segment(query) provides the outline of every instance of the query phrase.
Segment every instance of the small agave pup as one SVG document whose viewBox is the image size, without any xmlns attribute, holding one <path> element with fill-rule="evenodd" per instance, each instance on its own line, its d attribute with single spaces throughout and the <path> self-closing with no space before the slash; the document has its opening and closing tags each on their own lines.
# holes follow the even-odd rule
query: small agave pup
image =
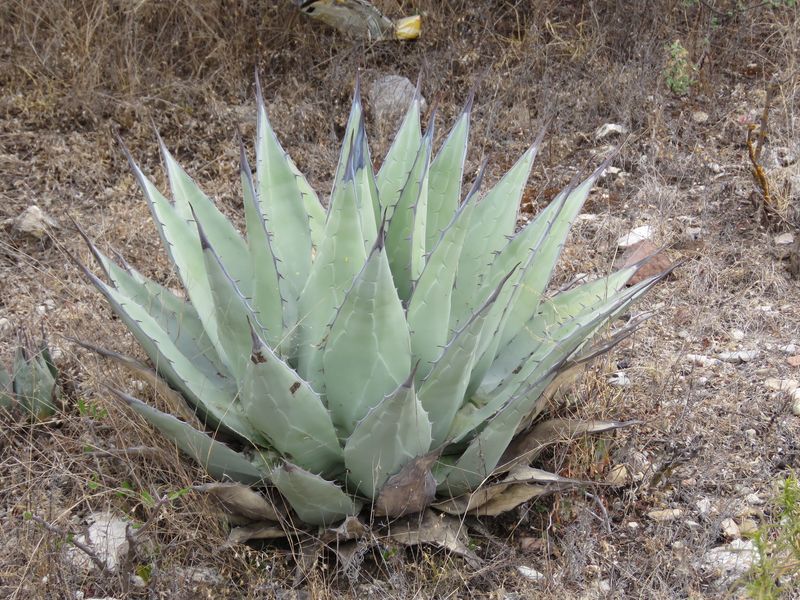
<svg viewBox="0 0 800 600">
<path fill-rule="evenodd" d="M 188 302 L 126 264 L 118 266 L 86 239 L 108 282 L 83 269 L 143 347 L 155 369 L 115 356 L 169 393 L 183 420 L 162 412 L 123 393 L 116 393 L 217 479 L 277 489 L 302 522 L 328 526 L 371 506 L 375 515 L 400 516 L 432 506 L 449 513 L 497 514 L 543 493 L 577 483 L 528 466 L 544 445 L 567 435 L 612 429 L 625 423 L 543 418 L 548 388 L 561 372 L 600 353 L 633 331 L 641 319 L 634 319 L 593 345 L 591 339 L 654 285 L 661 275 L 625 288 L 636 266 L 555 295 L 546 295 L 548 282 L 571 225 L 605 164 L 583 181 L 571 186 L 516 234 L 518 208 L 542 135 L 495 186 L 481 196 L 482 172 L 460 202 L 471 107 L 470 100 L 436 155 L 433 151 L 433 117 L 427 133 L 420 132 L 420 98 L 415 96 L 378 174 L 373 173 L 358 90 L 354 97 L 328 211 L 280 145 L 269 123 L 259 89 L 255 178 L 242 147 L 240 164 L 247 235 L 242 236 L 161 145 L 174 201 L 167 201 L 129 156 L 173 265 L 188 292 Z M 225 444 L 207 432 L 224 432 Z"/>
</svg>

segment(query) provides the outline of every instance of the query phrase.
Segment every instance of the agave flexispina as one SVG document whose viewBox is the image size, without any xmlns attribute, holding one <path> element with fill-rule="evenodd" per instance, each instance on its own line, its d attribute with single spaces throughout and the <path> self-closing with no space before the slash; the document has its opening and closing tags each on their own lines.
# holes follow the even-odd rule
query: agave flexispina
<svg viewBox="0 0 800 600">
<path fill-rule="evenodd" d="M 659 276 L 625 288 L 634 266 L 553 296 L 547 294 L 549 280 L 569 229 L 607 162 L 585 179 L 561 192 L 541 213 L 515 234 L 519 203 L 542 138 L 542 134 L 498 183 L 480 198 L 483 168 L 461 202 L 472 100 L 468 102 L 435 157 L 433 122 L 424 134 L 420 126 L 420 97 L 416 95 L 377 175 L 373 172 L 358 89 L 354 97 L 328 210 L 282 148 L 271 128 L 259 89 L 255 178 L 242 146 L 241 165 L 246 234 L 242 236 L 161 145 L 174 202 L 164 197 L 129 156 L 129 161 L 145 195 L 173 265 L 188 292 L 189 302 L 125 264 L 117 265 L 86 239 L 108 282 L 83 269 L 144 348 L 158 376 L 179 392 L 193 412 L 183 421 L 118 391 L 119 396 L 216 478 L 276 488 L 304 523 L 327 526 L 372 505 L 377 514 L 395 516 L 421 510 L 432 503 L 446 512 L 480 511 L 491 515 L 541 493 L 535 482 L 570 483 L 528 466 L 545 441 L 568 432 L 601 431 L 621 423 L 544 420 L 545 390 L 562 371 L 608 348 L 635 328 L 636 321 L 625 325 L 600 347 L 588 342 L 659 280 Z M 220 442 L 206 431 L 223 431 L 230 442 Z M 503 485 L 486 485 L 504 476 Z"/>
</svg>

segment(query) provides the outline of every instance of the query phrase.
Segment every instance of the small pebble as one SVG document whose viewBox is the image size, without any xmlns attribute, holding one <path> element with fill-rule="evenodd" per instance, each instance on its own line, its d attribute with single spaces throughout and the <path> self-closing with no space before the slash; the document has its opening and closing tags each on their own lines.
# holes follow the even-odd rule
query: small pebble
<svg viewBox="0 0 800 600">
<path fill-rule="evenodd" d="M 755 534 L 758 530 L 758 525 L 755 520 L 747 518 L 742 520 L 739 526 L 740 531 L 742 535 L 747 536 Z"/>
<path fill-rule="evenodd" d="M 618 486 L 626 485 L 630 480 L 630 473 L 625 465 L 620 464 L 612 467 L 606 477 L 605 480 L 609 485 Z"/>
<path fill-rule="evenodd" d="M 734 520 L 730 518 L 725 518 L 721 523 L 720 528 L 723 535 L 729 540 L 736 539 L 740 538 L 740 531 L 739 527 Z"/>
<path fill-rule="evenodd" d="M 764 501 L 759 495 L 755 493 L 751 493 L 746 496 L 745 499 L 746 502 L 751 505 L 763 505 Z"/>
<path fill-rule="evenodd" d="M 534 569 L 527 566 L 521 565 L 517 567 L 517 569 L 521 575 L 527 579 L 533 581 L 541 581 L 545 579 L 545 575 Z"/>
<path fill-rule="evenodd" d="M 643 226 L 637 227 L 631 230 L 626 234 L 620 237 L 617 242 L 618 247 L 625 249 L 645 240 L 651 238 L 654 232 L 652 227 L 648 224 Z"/>
<path fill-rule="evenodd" d="M 780 351 L 786 354 L 794 355 L 800 350 L 800 346 L 793 343 L 789 343 L 789 344 L 779 347 Z"/>
<path fill-rule="evenodd" d="M 747 351 L 723 352 L 717 355 L 720 360 L 734 364 L 737 364 L 749 362 L 753 360 L 759 356 L 759 350 L 750 350 Z"/>
<path fill-rule="evenodd" d="M 711 511 L 712 506 L 710 498 L 703 498 L 697 501 L 696 505 L 701 516 L 707 516 Z"/>
<path fill-rule="evenodd" d="M 764 383 L 768 388 L 773 390 L 791 393 L 800 387 L 800 382 L 794 379 L 789 379 L 767 378 Z"/>
<path fill-rule="evenodd" d="M 730 337 L 735 341 L 741 341 L 744 339 L 745 335 L 744 331 L 740 329 L 733 329 L 730 333 Z"/>
<path fill-rule="evenodd" d="M 663 509 L 661 510 L 656 510 L 648 512 L 647 515 L 650 519 L 660 522 L 665 522 L 675 520 L 683 515 L 683 509 Z"/>
<path fill-rule="evenodd" d="M 624 373 L 620 371 L 615 373 L 610 376 L 608 380 L 608 384 L 614 387 L 625 387 L 630 385 L 631 381 L 629 377 Z"/>
<path fill-rule="evenodd" d="M 717 365 L 721 363 L 720 359 L 713 358 L 705 355 L 693 354 L 686 354 L 686 360 L 692 364 L 700 366 L 707 367 Z"/>
<path fill-rule="evenodd" d="M 613 134 L 624 134 L 628 132 L 627 128 L 622 125 L 617 124 L 613 123 L 606 123 L 597 129 L 595 133 L 595 139 L 599 140 Z"/>
</svg>

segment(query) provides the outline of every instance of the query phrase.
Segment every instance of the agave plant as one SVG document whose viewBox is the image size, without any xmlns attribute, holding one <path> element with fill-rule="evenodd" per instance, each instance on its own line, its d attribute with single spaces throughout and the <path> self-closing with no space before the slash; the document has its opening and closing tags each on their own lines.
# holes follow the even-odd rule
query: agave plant
<svg viewBox="0 0 800 600">
<path fill-rule="evenodd" d="M 216 478 L 277 490 L 302 522 L 326 526 L 371 506 L 376 515 L 399 516 L 433 505 L 444 511 L 496 513 L 569 481 L 528 466 L 546 443 L 570 433 L 606 430 L 622 423 L 544 419 L 549 387 L 563 371 L 604 351 L 637 327 L 636 318 L 596 343 L 590 340 L 660 279 L 656 276 L 627 288 L 634 266 L 555 295 L 548 295 L 548 283 L 570 227 L 606 164 L 559 194 L 546 209 L 515 233 L 520 202 L 543 133 L 493 187 L 481 195 L 483 167 L 461 201 L 472 102 L 471 97 L 435 156 L 433 117 L 425 134 L 420 129 L 420 95 L 414 98 L 379 171 L 374 175 L 357 85 L 327 210 L 281 146 L 269 122 L 260 89 L 257 93 L 256 177 L 241 147 L 241 178 L 246 228 L 244 236 L 228 221 L 160 143 L 173 197 L 170 203 L 127 154 L 172 263 L 187 292 L 188 302 L 123 262 L 117 264 L 86 239 L 108 282 L 83 269 L 148 355 L 154 369 L 138 363 L 136 369 L 154 382 L 166 381 L 182 420 L 118 391 L 128 404 Z"/>
<path fill-rule="evenodd" d="M 61 391 L 58 381 L 58 372 L 55 366 L 44 333 L 40 342 L 36 345 L 26 333 L 20 332 L 12 370 L 9 372 L 0 364 L 0 407 L 12 411 L 20 409 L 30 418 L 34 420 L 47 419 L 55 414 L 60 403 Z"/>
</svg>

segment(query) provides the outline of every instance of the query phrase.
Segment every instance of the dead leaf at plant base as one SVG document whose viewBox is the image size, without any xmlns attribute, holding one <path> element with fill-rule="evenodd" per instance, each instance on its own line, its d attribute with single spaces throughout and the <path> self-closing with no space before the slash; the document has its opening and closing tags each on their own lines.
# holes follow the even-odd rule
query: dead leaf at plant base
<svg viewBox="0 0 800 600">
<path fill-rule="evenodd" d="M 377 516 L 390 516 L 397 517 L 420 512 L 432 502 L 436 492 L 436 481 L 432 473 L 431 468 L 440 455 L 440 450 L 425 456 L 418 457 L 408 463 L 396 474 L 389 478 L 380 491 L 373 510 Z"/>
<path fill-rule="evenodd" d="M 411 546 L 422 544 L 430 544 L 446 549 L 463 558 L 471 568 L 479 568 L 482 563 L 481 559 L 468 547 L 466 530 L 459 520 L 427 509 L 425 512 L 418 516 L 405 518 L 402 522 L 391 525 L 390 532 L 387 536 L 390 540 L 404 545 Z"/>
<path fill-rule="evenodd" d="M 227 541 L 231 545 L 244 543 L 251 540 L 276 539 L 282 539 L 287 537 L 287 533 L 282 527 L 276 526 L 274 522 L 268 521 L 255 523 L 244 526 L 232 528 L 228 536 Z"/>
<path fill-rule="evenodd" d="M 226 513 L 231 516 L 244 518 L 248 521 L 271 521 L 276 522 L 281 520 L 276 510 L 263 495 L 244 485 L 233 483 L 209 483 L 193 487 L 196 491 L 205 493 L 215 499 Z"/>
</svg>

